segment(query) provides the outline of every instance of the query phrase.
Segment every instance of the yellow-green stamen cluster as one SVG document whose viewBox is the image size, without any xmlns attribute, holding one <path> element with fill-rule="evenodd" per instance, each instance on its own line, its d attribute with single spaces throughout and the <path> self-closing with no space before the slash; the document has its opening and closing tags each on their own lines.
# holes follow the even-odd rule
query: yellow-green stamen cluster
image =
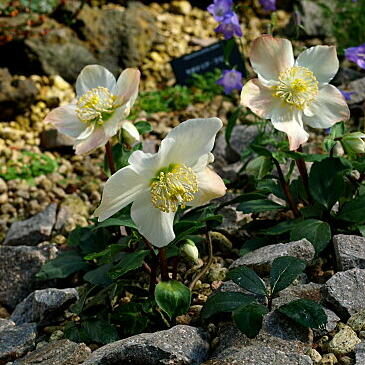
<svg viewBox="0 0 365 365">
<path fill-rule="evenodd" d="M 151 199 L 153 206 L 167 213 L 177 211 L 179 204 L 184 208 L 186 203 L 193 200 L 198 189 L 197 177 L 191 168 L 184 165 L 171 164 L 168 168 L 160 170 L 151 183 Z"/>
<path fill-rule="evenodd" d="M 307 67 L 295 66 L 284 71 L 279 74 L 279 84 L 274 86 L 273 85 L 274 92 L 274 96 L 281 98 L 285 102 L 292 105 L 298 109 L 302 110 L 312 102 L 318 94 L 318 82 L 315 76 Z"/>
<path fill-rule="evenodd" d="M 90 124 L 94 123 L 98 125 L 102 125 L 109 116 L 113 113 L 115 108 L 114 104 L 115 98 L 107 88 L 103 87 L 97 87 L 88 91 L 78 99 L 76 111 L 78 117 L 82 122 Z"/>
</svg>

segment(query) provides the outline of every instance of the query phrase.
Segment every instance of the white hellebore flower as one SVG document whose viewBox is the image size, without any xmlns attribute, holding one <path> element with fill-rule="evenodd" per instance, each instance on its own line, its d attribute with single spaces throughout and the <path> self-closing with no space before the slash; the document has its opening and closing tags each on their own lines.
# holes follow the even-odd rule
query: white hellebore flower
<svg viewBox="0 0 365 365">
<path fill-rule="evenodd" d="M 148 239 L 154 246 L 161 247 L 168 245 L 175 237 L 173 229 L 174 216 L 179 206 L 197 206 L 205 204 L 212 199 L 224 195 L 226 190 L 223 180 L 207 166 L 213 161 L 212 150 L 217 132 L 222 126 L 221 120 L 217 118 L 210 118 L 206 119 L 194 119 L 183 122 L 171 131 L 161 143 L 158 153 L 145 153 L 139 150 L 132 153 L 128 161 L 130 165 L 119 170 L 108 179 L 104 187 L 101 204 L 94 213 L 101 222 L 133 202 L 131 209 L 131 216 L 140 233 Z"/>
<path fill-rule="evenodd" d="M 76 81 L 76 88 L 77 98 L 74 103 L 56 108 L 47 115 L 45 120 L 53 123 L 58 131 L 75 139 L 74 148 L 77 154 L 87 153 L 96 148 L 105 145 L 110 137 L 114 136 L 118 132 L 122 122 L 128 114 L 137 97 L 140 78 L 140 72 L 136 69 L 127 69 L 123 71 L 117 80 L 106 68 L 98 65 L 90 65 L 83 68 Z"/>
<path fill-rule="evenodd" d="M 338 71 L 339 63 L 334 46 L 315 46 L 304 51 L 294 60 L 292 45 L 288 39 L 274 38 L 268 34 L 254 40 L 251 50 L 250 59 L 254 71 L 258 74 L 258 78 L 251 80 L 243 87 L 241 95 L 241 104 L 249 108 L 261 118 L 270 119 L 274 127 L 288 135 L 291 150 L 295 150 L 302 144 L 308 140 L 309 134 L 303 129 L 303 123 L 315 128 L 328 128 L 337 122 L 347 120 L 350 114 L 346 101 L 338 89 L 329 83 Z"/>
</svg>

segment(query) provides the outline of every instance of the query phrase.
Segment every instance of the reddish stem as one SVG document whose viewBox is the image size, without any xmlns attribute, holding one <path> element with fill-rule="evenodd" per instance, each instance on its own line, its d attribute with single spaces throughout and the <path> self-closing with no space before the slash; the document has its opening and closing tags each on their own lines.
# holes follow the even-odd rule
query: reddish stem
<svg viewBox="0 0 365 365">
<path fill-rule="evenodd" d="M 113 175 L 116 171 L 115 164 L 113 158 L 111 146 L 109 141 L 108 141 L 105 146 L 106 154 L 110 171 L 111 175 Z"/>
</svg>

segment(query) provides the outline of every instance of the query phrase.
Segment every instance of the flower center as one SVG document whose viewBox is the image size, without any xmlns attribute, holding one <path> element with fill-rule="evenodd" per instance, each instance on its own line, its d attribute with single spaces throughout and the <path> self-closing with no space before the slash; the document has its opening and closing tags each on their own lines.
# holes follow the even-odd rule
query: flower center
<svg viewBox="0 0 365 365">
<path fill-rule="evenodd" d="M 274 86 L 274 96 L 281 98 L 285 102 L 294 106 L 298 109 L 302 110 L 314 100 L 318 93 L 318 81 L 312 72 L 307 68 L 299 66 L 294 66 L 284 71 L 279 74 L 279 84 Z"/>
<path fill-rule="evenodd" d="M 168 213 L 177 211 L 179 205 L 185 208 L 185 203 L 193 200 L 198 189 L 197 177 L 191 168 L 184 165 L 174 164 L 170 164 L 168 168 L 161 169 L 151 183 L 151 200 L 154 207 L 159 209 L 164 212 Z"/>
<path fill-rule="evenodd" d="M 108 89 L 104 87 L 97 87 L 88 91 L 78 99 L 76 111 L 78 117 L 82 122 L 90 124 L 93 123 L 101 125 L 111 116 L 115 109 L 113 105 L 116 98 L 114 95 L 112 95 Z"/>
</svg>

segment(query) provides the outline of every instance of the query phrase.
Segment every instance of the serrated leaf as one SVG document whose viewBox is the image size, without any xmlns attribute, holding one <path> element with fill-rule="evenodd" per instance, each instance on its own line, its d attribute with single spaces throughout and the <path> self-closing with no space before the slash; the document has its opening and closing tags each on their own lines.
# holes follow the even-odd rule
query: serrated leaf
<svg viewBox="0 0 365 365">
<path fill-rule="evenodd" d="M 306 263 L 304 261 L 294 257 L 288 256 L 283 256 L 277 258 L 273 261 L 270 273 L 270 277 L 271 295 L 273 296 L 290 285 L 297 277 L 300 274 L 304 271 L 306 267 Z"/>
<path fill-rule="evenodd" d="M 241 332 L 242 331 L 248 338 L 253 338 L 257 336 L 261 329 L 264 315 L 268 314 L 268 309 L 264 306 L 256 303 L 252 303 L 247 305 L 243 305 L 237 308 L 233 313 L 233 318 L 234 322 Z"/>
<path fill-rule="evenodd" d="M 244 266 L 242 266 L 232 270 L 227 273 L 227 278 L 233 280 L 237 284 L 248 291 L 255 294 L 263 295 L 267 295 L 267 289 L 262 279 L 256 274 L 254 270 Z"/>
<path fill-rule="evenodd" d="M 253 302 L 255 298 L 249 295 L 243 293 L 237 292 L 219 292 L 209 297 L 207 301 L 202 308 L 201 315 L 203 319 L 207 319 L 217 313 L 226 312 L 230 312 L 243 305 L 247 305 Z"/>
<path fill-rule="evenodd" d="M 176 318 L 176 317 L 181 315 L 186 314 L 190 306 L 191 298 L 191 292 L 185 285 L 178 281 L 174 280 L 170 280 L 166 282 L 161 282 L 156 285 L 155 292 L 155 298 L 156 302 L 161 309 L 168 315 L 170 319 Z"/>
<path fill-rule="evenodd" d="M 282 313 L 297 323 L 305 327 L 312 328 L 320 328 L 327 323 L 327 316 L 321 305 L 311 300 L 305 299 L 299 299 L 282 306 L 276 310 Z"/>
<path fill-rule="evenodd" d="M 142 266 L 142 264 L 145 258 L 149 253 L 149 250 L 141 250 L 135 252 L 129 253 L 125 253 L 119 263 L 114 266 L 109 272 L 112 279 L 116 279 L 122 276 L 128 272 L 132 270 L 136 269 Z"/>
<path fill-rule="evenodd" d="M 241 211 L 244 213 L 258 213 L 266 211 L 270 211 L 275 210 L 284 209 L 287 207 L 278 204 L 270 200 L 264 199 L 261 199 L 257 200 L 253 200 L 241 203 L 237 208 L 237 210 Z"/>
</svg>

